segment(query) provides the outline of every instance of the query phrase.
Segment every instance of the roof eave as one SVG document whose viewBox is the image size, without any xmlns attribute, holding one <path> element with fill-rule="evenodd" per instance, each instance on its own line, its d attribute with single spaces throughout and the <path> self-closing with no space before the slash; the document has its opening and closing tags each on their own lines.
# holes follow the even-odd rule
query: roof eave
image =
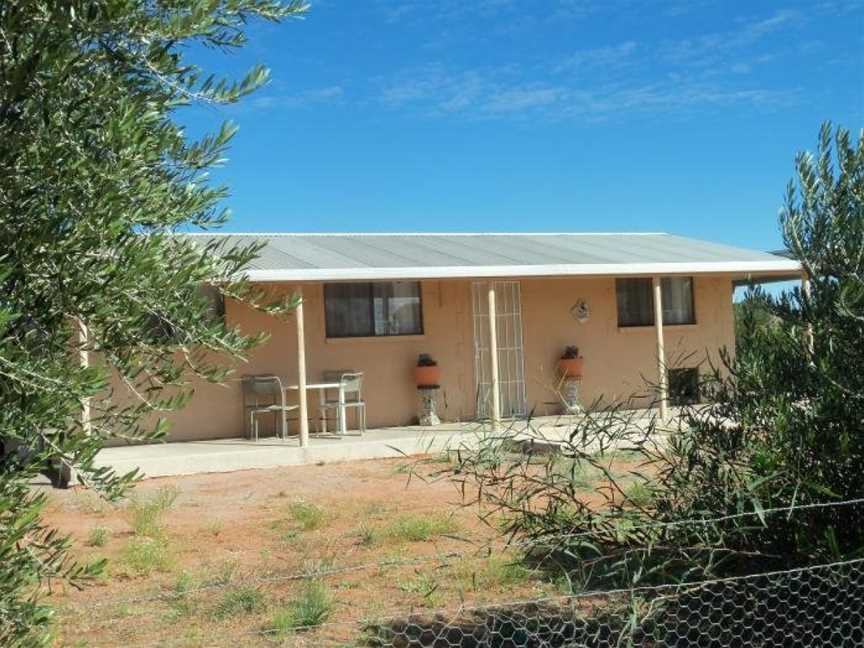
<svg viewBox="0 0 864 648">
<path fill-rule="evenodd" d="M 801 270 L 800 262 L 787 259 L 762 261 L 736 261 L 680 263 L 576 264 L 482 266 L 400 267 L 385 268 L 375 267 L 313 269 L 249 269 L 244 274 L 247 279 L 254 282 L 353 281 L 442 279 L 457 278 L 541 277 L 594 276 L 600 277 L 617 276 L 692 275 L 706 274 L 765 275 L 782 275 L 797 276 Z"/>
</svg>

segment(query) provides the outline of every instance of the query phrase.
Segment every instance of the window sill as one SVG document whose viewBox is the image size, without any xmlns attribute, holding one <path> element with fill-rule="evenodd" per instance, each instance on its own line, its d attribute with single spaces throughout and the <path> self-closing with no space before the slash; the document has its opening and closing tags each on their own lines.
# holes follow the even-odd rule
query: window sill
<svg viewBox="0 0 864 648">
<path fill-rule="evenodd" d="M 624 327 L 620 326 L 617 327 L 619 333 L 635 333 L 651 331 L 655 331 L 655 324 L 650 324 L 652 325 L 628 326 Z M 700 328 L 698 323 L 694 323 L 692 324 L 663 324 L 663 330 L 687 330 Z"/>
<path fill-rule="evenodd" d="M 360 337 L 347 337 L 325 338 L 325 344 L 348 344 L 356 342 L 360 342 L 364 343 L 368 342 L 379 343 L 408 342 L 412 341 L 425 340 L 426 334 L 413 334 L 411 335 L 370 336 Z"/>
</svg>

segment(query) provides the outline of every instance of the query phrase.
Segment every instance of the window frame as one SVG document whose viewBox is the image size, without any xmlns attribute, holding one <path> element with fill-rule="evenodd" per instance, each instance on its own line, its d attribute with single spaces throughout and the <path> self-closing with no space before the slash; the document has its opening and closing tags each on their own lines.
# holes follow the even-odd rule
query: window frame
<svg viewBox="0 0 864 648">
<path fill-rule="evenodd" d="M 654 327 L 656 323 L 654 301 L 653 279 L 649 277 L 617 277 L 615 281 L 615 297 L 617 325 L 619 329 L 634 329 Z M 622 323 L 619 293 L 619 287 L 622 281 L 635 281 L 646 282 L 650 289 L 650 311 L 649 316 L 651 321 L 633 324 Z M 671 276 L 661 277 L 661 292 L 663 288 L 663 282 L 675 279 L 690 279 L 690 307 L 691 319 L 687 321 L 670 323 L 664 316 L 663 327 L 682 326 L 693 326 L 698 324 L 695 299 L 696 285 L 695 277 L 690 275 L 675 275 Z"/>
<path fill-rule="evenodd" d="M 376 339 L 401 338 L 422 336 L 425 332 L 425 327 L 423 301 L 423 286 L 421 281 L 365 281 L 323 282 L 322 292 L 323 296 L 322 303 L 324 315 L 325 340 Z M 397 284 L 412 284 L 417 286 L 418 329 L 403 333 L 375 333 L 375 285 L 395 285 Z M 345 286 L 343 285 L 365 286 L 368 291 L 368 305 L 371 328 L 369 334 L 333 334 L 327 315 L 327 290 L 329 286 Z M 389 306 L 389 295 L 387 301 Z"/>
</svg>

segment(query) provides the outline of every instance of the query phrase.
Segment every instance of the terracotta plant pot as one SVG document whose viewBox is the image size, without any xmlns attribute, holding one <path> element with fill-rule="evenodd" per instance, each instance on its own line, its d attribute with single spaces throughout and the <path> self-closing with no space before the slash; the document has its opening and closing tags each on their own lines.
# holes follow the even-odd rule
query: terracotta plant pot
<svg viewBox="0 0 864 648">
<path fill-rule="evenodd" d="M 567 359 L 561 358 L 558 362 L 559 369 L 564 377 L 577 378 L 582 377 L 583 371 L 583 364 L 584 358 L 580 357 L 578 358 L 569 358 Z"/>
<path fill-rule="evenodd" d="M 440 382 L 441 371 L 439 366 L 416 366 L 414 369 L 414 376 L 417 387 L 434 386 L 438 386 Z"/>
</svg>

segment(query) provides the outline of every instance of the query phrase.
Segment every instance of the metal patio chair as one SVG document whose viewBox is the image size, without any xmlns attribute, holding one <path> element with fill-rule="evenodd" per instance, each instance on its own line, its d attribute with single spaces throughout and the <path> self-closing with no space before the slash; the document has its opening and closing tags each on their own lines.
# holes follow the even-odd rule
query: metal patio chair
<svg viewBox="0 0 864 648">
<path fill-rule="evenodd" d="M 274 375 L 249 375 L 243 377 L 244 423 L 246 436 L 258 442 L 259 434 L 259 416 L 267 414 L 272 414 L 274 418 L 274 431 L 275 433 L 277 416 L 281 418 L 281 432 L 278 436 L 284 440 L 287 436 L 287 413 L 299 409 L 299 405 L 286 405 L 284 386 L 280 378 Z"/>
<path fill-rule="evenodd" d="M 342 430 L 339 422 L 343 416 L 347 418 L 347 411 L 353 408 L 356 412 L 360 436 L 366 431 L 366 404 L 363 399 L 362 392 L 364 373 L 356 370 L 332 370 L 323 372 L 324 383 L 340 383 L 340 390 L 344 395 L 344 401 L 340 402 L 338 398 L 334 399 L 328 394 L 322 394 L 322 399 L 320 405 L 322 433 L 326 435 L 328 415 L 331 411 L 335 412 L 336 420 L 336 427 L 341 435 L 348 431 Z"/>
</svg>

